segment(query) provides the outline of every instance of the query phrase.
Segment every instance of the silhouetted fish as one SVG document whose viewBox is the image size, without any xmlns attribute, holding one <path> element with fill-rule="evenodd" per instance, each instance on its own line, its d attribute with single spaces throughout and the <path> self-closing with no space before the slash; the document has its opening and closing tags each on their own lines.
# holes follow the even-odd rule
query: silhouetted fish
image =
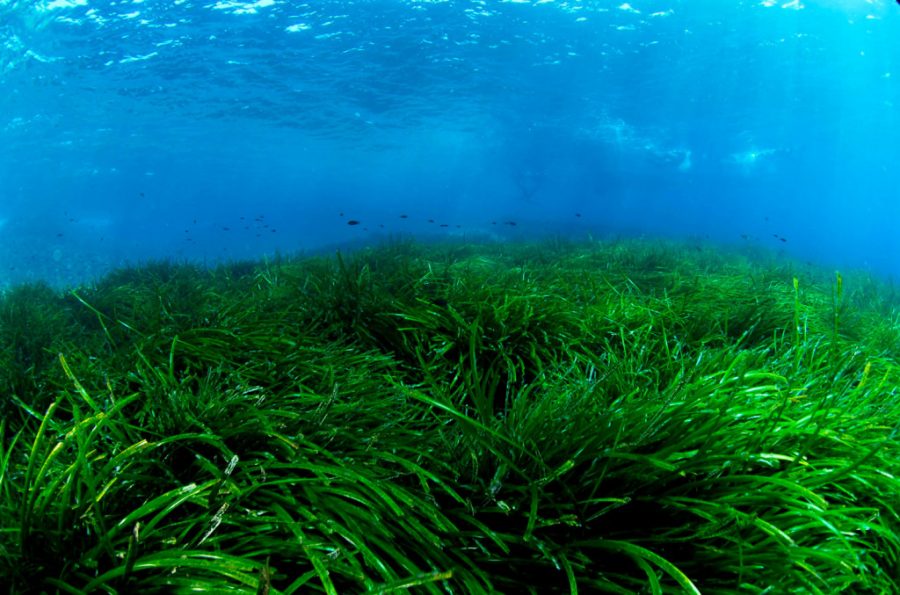
<svg viewBox="0 0 900 595">
<path fill-rule="evenodd" d="M 408 217 L 409 216 L 405 214 L 401 214 L 399 218 L 403 219 L 407 219 Z"/>
<path fill-rule="evenodd" d="M 347 221 L 347 224 L 351 226 L 359 225 L 360 223 L 360 221 L 351 219 Z"/>
</svg>

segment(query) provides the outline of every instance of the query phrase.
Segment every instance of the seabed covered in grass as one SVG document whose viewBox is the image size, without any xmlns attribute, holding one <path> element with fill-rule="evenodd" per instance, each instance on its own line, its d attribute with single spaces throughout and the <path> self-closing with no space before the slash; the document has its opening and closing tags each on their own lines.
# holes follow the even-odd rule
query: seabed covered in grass
<svg viewBox="0 0 900 595">
<path fill-rule="evenodd" d="M 890 287 L 863 275 L 842 277 L 784 263 L 674 244 L 636 240 L 585 245 L 417 245 L 401 242 L 343 257 L 287 259 L 206 269 L 163 263 L 117 271 L 90 287 L 61 292 L 39 285 L 20 286 L 0 297 L 0 580 L 11 592 L 118 593 L 187 592 L 303 593 L 412 592 L 453 593 L 773 593 L 900 593 L 900 390 L 898 302 Z"/>
</svg>

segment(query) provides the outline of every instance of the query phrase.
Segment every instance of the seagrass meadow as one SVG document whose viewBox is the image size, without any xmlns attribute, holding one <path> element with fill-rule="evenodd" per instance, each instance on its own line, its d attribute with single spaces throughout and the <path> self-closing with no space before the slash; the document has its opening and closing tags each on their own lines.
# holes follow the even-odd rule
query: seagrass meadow
<svg viewBox="0 0 900 595">
<path fill-rule="evenodd" d="M 762 254 L 730 252 L 701 245 L 632 239 L 578 244 L 420 244 L 400 240 L 344 256 L 286 258 L 206 269 L 187 264 L 153 263 L 113 272 L 89 286 L 64 291 L 37 284 L 14 287 L 0 298 L 0 581 L 12 593 L 177 593 L 181 592 L 306 593 L 900 593 L 900 313 L 893 286 L 861 273 L 837 274 Z"/>
</svg>

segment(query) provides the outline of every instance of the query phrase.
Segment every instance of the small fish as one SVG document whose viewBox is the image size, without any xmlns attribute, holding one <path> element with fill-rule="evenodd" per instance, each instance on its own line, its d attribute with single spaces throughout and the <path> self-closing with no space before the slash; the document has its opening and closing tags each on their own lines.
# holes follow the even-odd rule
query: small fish
<svg viewBox="0 0 900 595">
<path fill-rule="evenodd" d="M 514 221 L 510 220 L 509 221 L 505 221 L 504 224 L 511 226 L 515 226 L 518 224 Z"/>
<path fill-rule="evenodd" d="M 361 223 L 360 221 L 351 219 L 347 221 L 347 225 L 354 226 L 358 225 Z"/>
<path fill-rule="evenodd" d="M 228 227 L 222 227 L 222 230 L 228 232 L 226 231 L 230 231 L 230 228 Z"/>
<path fill-rule="evenodd" d="M 447 224 L 440 224 L 439 226 L 443 228 L 446 228 L 450 226 Z"/>
<path fill-rule="evenodd" d="M 402 214 L 398 217 L 401 219 L 407 219 L 408 217 L 408 215 L 404 214 Z"/>
<path fill-rule="evenodd" d="M 344 217 L 344 213 L 342 210 L 339 214 L 340 217 Z"/>
<path fill-rule="evenodd" d="M 782 237 L 780 237 L 779 240 L 784 243 L 786 243 L 788 240 L 786 238 Z"/>
<path fill-rule="evenodd" d="M 581 218 L 581 213 L 577 212 L 575 214 L 576 219 L 577 218 Z"/>
<path fill-rule="evenodd" d="M 428 223 L 432 224 L 436 222 L 435 221 L 434 219 L 427 219 Z"/>
</svg>

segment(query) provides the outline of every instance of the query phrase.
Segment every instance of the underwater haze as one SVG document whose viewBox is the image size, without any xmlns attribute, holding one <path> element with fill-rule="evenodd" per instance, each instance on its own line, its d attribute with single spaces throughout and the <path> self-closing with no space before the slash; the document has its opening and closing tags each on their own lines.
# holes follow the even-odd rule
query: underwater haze
<svg viewBox="0 0 900 595">
<path fill-rule="evenodd" d="M 160 258 L 209 262 L 367 245 L 400 234 L 426 239 L 447 236 L 494 241 L 545 237 L 661 236 L 774 251 L 823 266 L 861 268 L 890 279 L 900 275 L 899 200 L 900 6 L 890 0 L 536 0 L 333 0 L 299 1 L 0 0 L 0 286 L 41 279 L 63 287 L 95 278 L 118 265 Z"/>
</svg>

